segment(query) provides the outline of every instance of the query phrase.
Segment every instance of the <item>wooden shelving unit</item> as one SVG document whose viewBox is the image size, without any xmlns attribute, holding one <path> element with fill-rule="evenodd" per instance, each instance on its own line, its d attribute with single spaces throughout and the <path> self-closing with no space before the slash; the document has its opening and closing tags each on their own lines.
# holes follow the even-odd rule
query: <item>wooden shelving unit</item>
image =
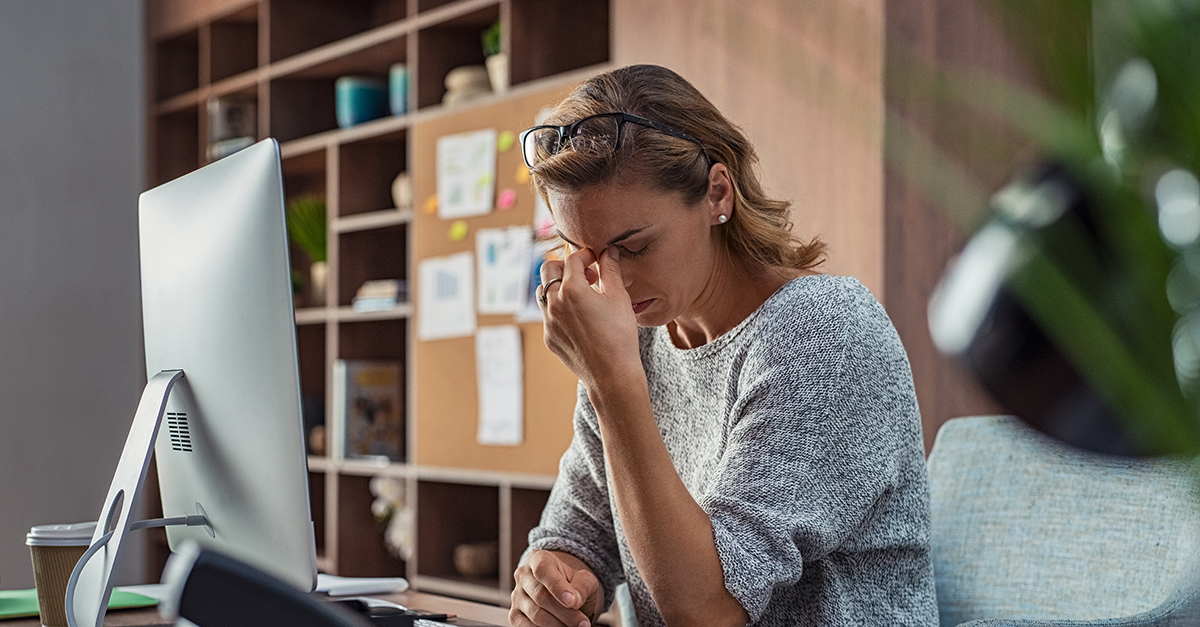
<svg viewBox="0 0 1200 627">
<path fill-rule="evenodd" d="M 609 0 L 171 0 L 151 8 L 149 18 L 150 143 L 149 184 L 158 185 L 207 164 L 208 99 L 237 95 L 257 101 L 257 138 L 275 137 L 282 145 L 285 195 L 323 194 L 328 206 L 329 287 L 324 301 L 298 295 L 296 318 L 302 392 L 307 407 L 322 407 L 332 416 L 332 369 L 337 359 L 388 359 L 405 364 L 406 460 L 382 464 L 323 456 L 309 457 L 309 480 L 321 570 L 348 576 L 406 575 L 417 589 L 506 605 L 513 568 L 546 501 L 561 447 L 537 452 L 539 472 L 515 472 L 501 463 L 493 468 L 421 465 L 414 447 L 421 434 L 414 400 L 416 356 L 413 302 L 388 311 L 357 314 L 350 306 L 355 290 L 368 279 L 405 279 L 415 294 L 414 210 L 394 208 L 389 191 L 397 174 L 432 165 L 416 163 L 415 133 L 442 131 L 444 121 L 462 113 L 504 109 L 547 90 L 566 89 L 610 61 Z M 340 130 L 335 120 L 334 81 L 344 75 L 386 76 L 390 65 L 404 61 L 410 69 L 409 112 Z M 444 75 L 455 66 L 484 62 L 479 34 L 497 20 L 501 21 L 512 84 L 510 90 L 451 107 L 441 105 Z M 392 557 L 385 548 L 382 530 L 372 516 L 369 482 L 376 475 L 403 479 L 416 506 L 416 555 L 407 563 Z M 467 579 L 455 573 L 451 556 L 457 543 L 494 540 L 500 546 L 499 574 L 483 579 Z M 293 250 L 293 269 L 306 275 L 311 263 L 299 250 Z M 416 185 L 417 212 L 429 189 Z M 163 560 L 161 548 L 150 559 Z"/>
</svg>

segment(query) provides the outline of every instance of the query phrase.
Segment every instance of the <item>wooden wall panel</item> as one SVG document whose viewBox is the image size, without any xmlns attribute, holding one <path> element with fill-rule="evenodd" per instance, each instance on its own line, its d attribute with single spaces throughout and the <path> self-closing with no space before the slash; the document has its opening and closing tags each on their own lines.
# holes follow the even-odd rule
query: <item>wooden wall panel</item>
<svg viewBox="0 0 1200 627">
<path fill-rule="evenodd" d="M 804 238 L 819 234 L 831 246 L 826 272 L 856 276 L 883 300 L 882 128 L 883 0 L 846 0 L 835 2 L 800 2 L 788 0 L 613 0 L 613 56 L 615 64 L 654 63 L 669 67 L 688 79 L 734 122 L 741 125 L 759 152 L 765 184 L 774 194 L 792 201 L 796 232 Z"/>
<path fill-rule="evenodd" d="M 961 104 L 938 99 L 911 79 L 910 58 L 927 67 L 972 66 L 1025 83 L 1033 83 L 1028 70 L 996 19 L 978 0 L 887 0 L 886 15 L 888 44 L 885 85 L 887 107 L 902 121 L 925 136 L 976 180 L 985 194 L 999 188 L 1020 161 L 1019 156 L 1028 148 L 1023 141 L 987 118 L 973 113 Z M 947 262 L 961 250 L 967 235 L 954 226 L 984 212 L 976 206 L 939 206 L 896 170 L 889 167 L 885 179 L 885 304 L 909 354 L 922 413 L 927 451 L 940 425 L 952 417 L 1004 412 L 958 363 L 941 355 L 932 343 L 927 324 L 927 302 Z M 909 158 L 902 150 L 895 158 Z"/>
</svg>

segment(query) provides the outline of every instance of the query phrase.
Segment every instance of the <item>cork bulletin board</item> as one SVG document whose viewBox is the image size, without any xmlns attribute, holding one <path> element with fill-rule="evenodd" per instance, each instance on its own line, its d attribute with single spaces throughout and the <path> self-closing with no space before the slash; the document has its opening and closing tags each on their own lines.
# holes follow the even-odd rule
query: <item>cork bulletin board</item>
<svg viewBox="0 0 1200 627">
<path fill-rule="evenodd" d="M 424 465 L 555 475 L 559 460 L 572 438 L 572 418 L 577 380 L 544 345 L 541 322 L 520 323 L 524 381 L 523 442 L 516 446 L 479 445 L 476 440 L 479 414 L 474 336 L 415 342 L 415 464 Z M 426 200 L 436 195 L 436 144 L 440 136 L 489 129 L 516 134 L 532 125 L 539 109 L 557 102 L 569 92 L 571 87 L 561 87 L 484 105 L 418 123 L 413 130 L 413 175 L 416 210 L 413 225 L 413 261 L 475 251 L 475 235 L 479 229 L 532 224 L 535 204 L 534 193 L 528 182 L 518 182 L 518 169 L 525 169 L 518 145 L 496 154 L 496 197 L 506 188 L 516 191 L 516 202 L 508 209 L 495 208 L 488 214 L 464 219 L 469 227 L 468 235 L 457 241 L 448 236 L 454 220 L 444 220 L 427 210 Z M 477 327 L 516 324 L 514 315 L 476 315 Z M 420 285 L 414 285 L 413 294 L 420 294 Z M 411 277 L 419 282 L 419 273 L 414 271 Z"/>
</svg>

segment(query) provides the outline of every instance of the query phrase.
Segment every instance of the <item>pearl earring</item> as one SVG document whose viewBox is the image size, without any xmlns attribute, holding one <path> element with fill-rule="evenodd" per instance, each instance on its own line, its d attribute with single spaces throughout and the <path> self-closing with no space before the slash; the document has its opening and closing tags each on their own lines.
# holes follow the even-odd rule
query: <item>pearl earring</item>
<svg viewBox="0 0 1200 627">
<path fill-rule="evenodd" d="M 719 223 L 723 224 L 727 222 L 728 219 L 726 215 L 722 214 L 720 214 L 718 218 Z"/>
</svg>

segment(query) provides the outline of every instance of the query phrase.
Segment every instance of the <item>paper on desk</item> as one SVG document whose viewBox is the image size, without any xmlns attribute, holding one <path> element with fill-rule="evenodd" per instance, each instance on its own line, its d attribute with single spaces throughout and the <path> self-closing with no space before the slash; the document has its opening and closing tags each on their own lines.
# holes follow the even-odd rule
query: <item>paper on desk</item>
<svg viewBox="0 0 1200 627">
<path fill-rule="evenodd" d="M 437 178 L 438 216 L 443 219 L 452 219 L 488 214 L 492 209 L 494 200 L 497 132 L 494 128 L 471 132 L 442 136 L 437 141 L 436 174 Z"/>
<path fill-rule="evenodd" d="M 480 229 L 476 234 L 476 255 L 478 270 L 478 312 L 482 314 L 513 314 L 519 312 L 527 298 L 529 281 L 528 277 L 532 240 L 532 229 L 527 226 L 512 226 L 507 228 Z"/>
<path fill-rule="evenodd" d="M 321 573 L 317 577 L 317 592 L 323 592 L 333 596 L 352 596 L 379 594 L 388 594 L 402 592 L 408 589 L 409 585 L 406 579 L 399 577 L 379 578 L 357 577 L 342 577 Z"/>
<path fill-rule="evenodd" d="M 476 363 L 479 404 L 478 443 L 485 445 L 520 445 L 523 439 L 523 384 L 521 339 L 519 327 L 512 325 L 481 327 L 476 334 Z"/>
<path fill-rule="evenodd" d="M 467 336 L 474 332 L 476 325 L 473 291 L 473 255 L 469 251 L 449 256 L 423 259 L 419 265 L 418 336 L 422 341 Z"/>
</svg>

